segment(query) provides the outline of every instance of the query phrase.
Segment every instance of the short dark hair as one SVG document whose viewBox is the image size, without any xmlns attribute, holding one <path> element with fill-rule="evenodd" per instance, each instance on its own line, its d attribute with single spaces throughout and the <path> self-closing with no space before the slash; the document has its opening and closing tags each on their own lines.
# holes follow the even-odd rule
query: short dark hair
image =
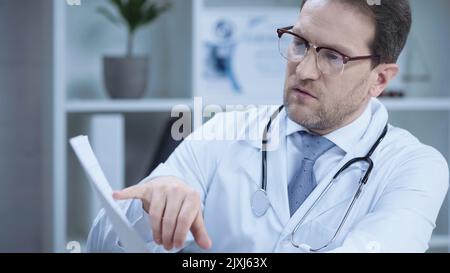
<svg viewBox="0 0 450 273">
<path fill-rule="evenodd" d="M 356 8 L 374 20 L 376 31 L 374 40 L 370 46 L 372 54 L 381 56 L 380 57 L 379 63 L 396 63 L 400 54 L 406 43 L 411 27 L 412 20 L 410 4 L 408 0 L 380 0 L 380 4 L 371 4 L 370 0 L 338 0 L 343 3 L 348 4 Z M 307 0 L 303 0 L 301 7 L 303 7 Z"/>
</svg>

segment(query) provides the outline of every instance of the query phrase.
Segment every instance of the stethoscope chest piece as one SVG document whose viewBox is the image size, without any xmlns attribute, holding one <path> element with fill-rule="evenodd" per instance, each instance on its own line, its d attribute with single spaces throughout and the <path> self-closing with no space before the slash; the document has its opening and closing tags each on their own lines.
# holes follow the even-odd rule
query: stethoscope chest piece
<svg viewBox="0 0 450 273">
<path fill-rule="evenodd" d="M 260 217 L 264 215 L 270 206 L 270 203 L 268 197 L 266 193 L 263 189 L 258 189 L 253 195 L 251 200 L 251 204 L 252 210 L 255 215 L 255 216 Z"/>
</svg>

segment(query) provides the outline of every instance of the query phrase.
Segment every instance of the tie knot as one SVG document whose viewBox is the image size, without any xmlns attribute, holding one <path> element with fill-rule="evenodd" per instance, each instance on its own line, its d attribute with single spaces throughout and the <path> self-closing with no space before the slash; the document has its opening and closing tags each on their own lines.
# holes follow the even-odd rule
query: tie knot
<svg viewBox="0 0 450 273">
<path fill-rule="evenodd" d="M 315 161 L 324 153 L 333 147 L 335 144 L 326 138 L 319 135 L 315 135 L 304 131 L 298 132 L 301 136 L 302 141 L 301 147 L 304 154 L 305 159 L 312 160 L 310 161 Z"/>
</svg>

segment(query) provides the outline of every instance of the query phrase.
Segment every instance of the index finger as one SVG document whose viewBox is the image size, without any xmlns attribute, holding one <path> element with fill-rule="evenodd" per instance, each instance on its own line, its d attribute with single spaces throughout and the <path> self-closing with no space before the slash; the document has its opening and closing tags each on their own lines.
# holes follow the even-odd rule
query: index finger
<svg viewBox="0 0 450 273">
<path fill-rule="evenodd" d="M 195 240 L 199 246 L 205 249 L 209 249 L 212 245 L 211 239 L 209 237 L 207 233 L 205 225 L 203 219 L 202 212 L 203 211 L 199 210 L 194 221 L 194 222 L 191 227 L 191 231 L 195 239 Z"/>
<path fill-rule="evenodd" d="M 136 185 L 129 187 L 113 193 L 113 198 L 117 200 L 134 199 L 145 199 L 146 195 L 146 190 L 143 185 Z"/>
</svg>

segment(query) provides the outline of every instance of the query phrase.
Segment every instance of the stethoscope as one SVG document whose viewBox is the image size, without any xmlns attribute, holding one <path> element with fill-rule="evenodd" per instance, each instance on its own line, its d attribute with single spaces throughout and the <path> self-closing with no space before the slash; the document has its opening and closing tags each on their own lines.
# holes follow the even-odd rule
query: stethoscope
<svg viewBox="0 0 450 273">
<path fill-rule="evenodd" d="M 291 242 L 294 247 L 301 248 L 299 247 L 305 248 L 305 246 L 295 242 L 294 239 L 294 235 L 302 224 L 306 218 L 335 182 L 340 175 L 354 164 L 359 162 L 363 162 L 367 163 L 368 167 L 350 204 L 338 228 L 329 242 L 322 247 L 313 249 L 306 247 L 309 251 L 316 252 L 328 247 L 335 239 L 344 225 L 355 203 L 359 197 L 363 189 L 366 184 L 373 169 L 374 164 L 371 158 L 372 155 L 386 135 L 388 130 L 388 126 L 387 123 L 381 134 L 370 149 L 368 153 L 363 157 L 359 157 L 351 159 L 338 170 L 327 186 L 313 204 L 303 216 L 294 229 L 291 235 Z M 267 193 L 267 146 L 268 144 L 267 135 L 273 120 L 275 120 L 284 107 L 282 104 L 272 115 L 263 133 L 262 146 L 262 179 L 261 188 L 254 193 L 251 200 L 251 206 L 255 216 L 260 217 L 264 215 L 270 206 L 270 202 Z"/>
</svg>

